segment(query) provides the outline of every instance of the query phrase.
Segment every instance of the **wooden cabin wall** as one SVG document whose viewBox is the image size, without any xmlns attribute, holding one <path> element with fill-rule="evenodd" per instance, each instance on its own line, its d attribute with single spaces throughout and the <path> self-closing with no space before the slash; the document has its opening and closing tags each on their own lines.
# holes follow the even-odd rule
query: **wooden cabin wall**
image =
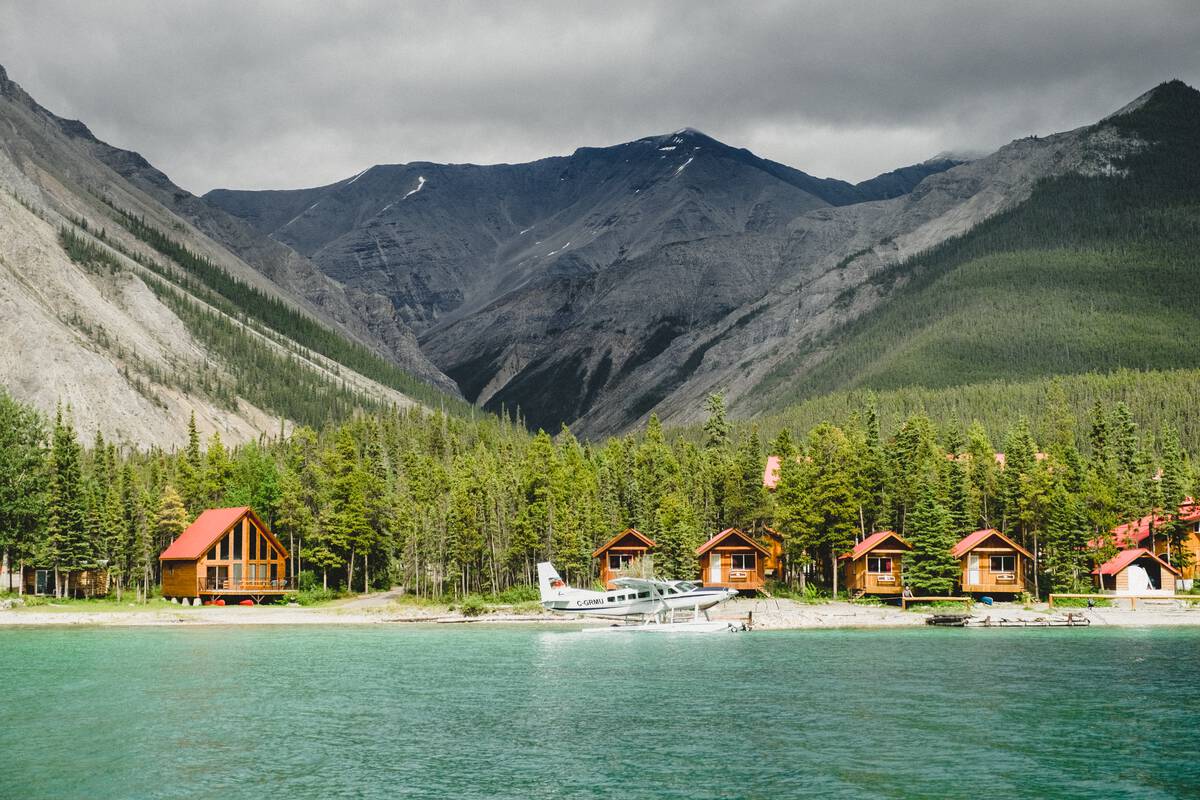
<svg viewBox="0 0 1200 800">
<path fill-rule="evenodd" d="M 1026 591 L 1026 577 L 1028 562 L 1024 555 L 1012 548 L 1004 548 L 1003 552 L 998 548 L 992 548 L 985 552 L 974 550 L 964 554 L 960 560 L 961 571 L 960 578 L 960 585 L 964 591 L 1007 593 L 1020 593 Z M 1004 556 L 1014 556 L 1014 581 L 1000 583 L 993 576 L 1000 573 L 991 572 L 991 555 Z M 979 556 L 979 580 L 974 582 L 968 581 L 970 557 L 973 553 Z"/>
<path fill-rule="evenodd" d="M 200 571 L 200 566 L 198 560 L 173 560 L 163 562 L 162 577 L 162 592 L 165 597 L 194 597 L 198 595 Z"/>
</svg>

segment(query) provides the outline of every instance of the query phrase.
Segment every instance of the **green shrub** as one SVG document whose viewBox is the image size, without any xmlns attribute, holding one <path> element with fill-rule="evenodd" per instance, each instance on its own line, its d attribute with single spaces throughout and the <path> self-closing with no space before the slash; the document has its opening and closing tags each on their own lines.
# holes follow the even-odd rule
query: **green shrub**
<svg viewBox="0 0 1200 800">
<path fill-rule="evenodd" d="M 482 597 L 478 595 L 473 594 L 465 597 L 461 605 L 461 612 L 464 616 L 473 617 L 481 616 L 486 610 L 486 606 Z"/>
<path fill-rule="evenodd" d="M 343 596 L 344 592 L 334 589 L 326 589 L 319 587 L 299 591 L 296 596 L 298 603 L 302 606 L 308 606 L 315 605 L 337 599 Z"/>
<path fill-rule="evenodd" d="M 537 587 L 530 585 L 517 585 L 497 594 L 490 595 L 488 599 L 497 605 L 514 605 L 540 600 L 540 592 Z"/>
</svg>

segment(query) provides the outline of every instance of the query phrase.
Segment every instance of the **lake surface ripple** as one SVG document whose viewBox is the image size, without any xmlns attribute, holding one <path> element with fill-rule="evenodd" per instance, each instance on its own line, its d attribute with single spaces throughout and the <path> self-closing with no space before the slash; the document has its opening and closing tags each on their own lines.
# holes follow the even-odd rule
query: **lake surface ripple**
<svg viewBox="0 0 1200 800">
<path fill-rule="evenodd" d="M 384 627 L 0 628 L 0 797 L 63 798 L 623 798 L 1159 798 L 1200 797 L 1200 629 L 790 631 L 708 636 L 595 635 L 533 627 Z"/>
</svg>

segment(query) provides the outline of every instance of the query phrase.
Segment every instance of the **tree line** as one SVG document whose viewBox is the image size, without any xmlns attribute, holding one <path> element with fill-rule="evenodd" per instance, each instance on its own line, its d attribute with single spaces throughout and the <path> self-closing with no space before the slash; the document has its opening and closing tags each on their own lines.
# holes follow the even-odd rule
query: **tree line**
<svg viewBox="0 0 1200 800">
<path fill-rule="evenodd" d="M 871 398 L 840 422 L 821 421 L 802 435 L 786 427 L 766 443 L 755 429 L 731 426 L 719 394 L 707 400 L 707 421 L 698 435 L 667 432 L 654 416 L 638 433 L 581 443 L 565 428 L 556 436 L 526 431 L 519 419 L 489 416 L 470 419 L 417 409 L 378 409 L 320 429 L 304 427 L 230 448 L 215 434 L 203 442 L 192 419 L 186 446 L 176 451 L 124 449 L 96 434 L 85 449 L 64 408 L 50 421 L 0 391 L 0 547 L 8 564 L 53 569 L 57 593 L 70 594 L 75 571 L 98 566 L 108 570 L 116 592 L 151 596 L 158 581 L 157 555 L 206 507 L 251 505 L 288 548 L 292 572 L 321 587 L 361 590 L 396 585 L 423 597 L 497 592 L 534 583 L 534 564 L 549 558 L 574 585 L 590 585 L 597 576 L 592 550 L 625 527 L 635 527 L 656 541 L 655 570 L 664 578 L 697 578 L 696 547 L 727 526 L 755 533 L 770 525 L 783 535 L 791 574 L 796 584 L 836 587 L 836 557 L 875 530 L 894 529 L 914 545 L 905 567 L 909 582 L 920 592 L 945 594 L 958 572 L 948 550 L 959 537 L 978 528 L 996 527 L 1036 554 L 1036 591 L 1068 591 L 1088 585 L 1091 563 L 1111 555 L 1112 543 L 1090 544 L 1118 522 L 1158 509 L 1174 510 L 1195 488 L 1196 474 L 1173 429 L 1142 432 L 1123 403 L 1087 408 L 1089 436 L 1077 443 L 1075 412 L 1062 394 L 1051 398 L 1050 431 L 1039 443 L 1023 419 L 994 438 L 981 424 L 938 423 L 918 412 L 885 434 Z M 779 487 L 770 494 L 762 484 L 766 456 L 780 457 Z M 1162 529 L 1178 564 L 1183 527 L 1170 518 Z"/>
</svg>

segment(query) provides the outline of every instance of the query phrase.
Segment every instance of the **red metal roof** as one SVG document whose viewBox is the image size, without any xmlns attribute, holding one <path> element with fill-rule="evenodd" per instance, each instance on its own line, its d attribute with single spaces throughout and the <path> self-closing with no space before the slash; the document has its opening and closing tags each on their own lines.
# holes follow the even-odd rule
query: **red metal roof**
<svg viewBox="0 0 1200 800">
<path fill-rule="evenodd" d="M 196 559 L 203 555 L 219 537 L 246 514 L 253 513 L 249 507 L 206 509 L 183 533 L 162 552 L 159 559 Z M 258 524 L 264 528 L 259 520 Z"/>
<path fill-rule="evenodd" d="M 1105 575 L 1115 575 L 1143 556 L 1152 558 L 1165 568 L 1177 576 L 1181 574 L 1180 571 L 1145 548 L 1125 549 L 1105 563 L 1093 569 L 1092 574 Z"/>
<path fill-rule="evenodd" d="M 700 556 L 714 547 L 726 538 L 732 535 L 736 535 L 740 537 L 754 548 L 765 555 L 769 555 L 769 550 L 739 529 L 735 528 L 727 528 L 711 538 L 696 550 L 696 555 Z"/>
<path fill-rule="evenodd" d="M 780 478 L 780 470 L 781 464 L 779 456 L 775 455 L 768 455 L 763 475 L 763 486 L 772 491 L 776 489 Z"/>
<path fill-rule="evenodd" d="M 856 560 L 875 548 L 881 544 L 890 537 L 894 537 L 901 545 L 907 549 L 911 549 L 911 545 L 904 540 L 894 531 L 880 531 L 872 534 L 856 545 L 851 552 L 843 554 L 839 559 L 847 559 Z"/>
<path fill-rule="evenodd" d="M 1032 559 L 1032 554 L 1028 551 L 996 529 L 982 529 L 969 534 L 956 543 L 952 549 L 952 555 L 956 558 L 960 558 L 992 536 L 997 536 L 1003 540 L 1009 545 L 1027 557 Z"/>
<path fill-rule="evenodd" d="M 1139 519 L 1123 523 L 1114 527 L 1111 532 L 1113 537 L 1113 544 L 1118 547 L 1129 548 L 1134 548 L 1141 545 L 1149 536 L 1152 528 L 1157 531 L 1162 529 L 1167 520 L 1162 514 L 1144 516 Z M 1181 521 L 1190 522 L 1200 520 L 1200 507 L 1190 497 L 1180 506 L 1178 517 Z M 1093 547 L 1102 546 L 1104 542 L 1103 538 L 1098 538 L 1088 543 Z"/>
</svg>

